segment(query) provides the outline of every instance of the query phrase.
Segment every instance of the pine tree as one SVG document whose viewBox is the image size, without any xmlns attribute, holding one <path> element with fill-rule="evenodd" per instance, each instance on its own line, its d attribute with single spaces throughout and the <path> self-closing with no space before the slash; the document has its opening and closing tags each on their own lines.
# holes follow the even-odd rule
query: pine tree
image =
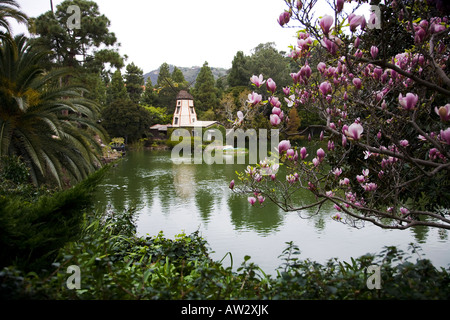
<svg viewBox="0 0 450 320">
<path fill-rule="evenodd" d="M 198 75 L 196 81 L 193 94 L 195 100 L 196 110 L 201 112 L 200 114 L 210 109 L 215 111 L 219 104 L 219 100 L 217 96 L 218 92 L 215 86 L 215 81 L 214 76 L 207 62 L 205 62 Z"/>
<path fill-rule="evenodd" d="M 168 64 L 167 63 L 163 63 L 160 67 L 159 70 L 159 74 L 157 80 L 157 85 L 155 85 L 159 88 L 162 88 L 168 85 L 167 81 L 170 81 L 172 78 L 170 72 L 170 68 Z"/>
<path fill-rule="evenodd" d="M 109 105 L 115 101 L 118 100 L 128 100 L 130 99 L 120 70 L 116 70 L 112 76 L 111 81 L 109 84 L 107 91 L 107 105 Z"/>
<path fill-rule="evenodd" d="M 127 65 L 125 77 L 126 83 L 126 89 L 128 93 L 131 100 L 136 103 L 140 102 L 144 84 L 143 70 L 138 67 L 133 63 Z"/>
<path fill-rule="evenodd" d="M 232 62 L 232 67 L 228 76 L 228 83 L 230 87 L 242 86 L 246 86 L 249 84 L 249 80 L 251 76 L 248 70 L 247 65 L 247 59 L 242 51 L 238 51 L 234 58 Z"/>
</svg>

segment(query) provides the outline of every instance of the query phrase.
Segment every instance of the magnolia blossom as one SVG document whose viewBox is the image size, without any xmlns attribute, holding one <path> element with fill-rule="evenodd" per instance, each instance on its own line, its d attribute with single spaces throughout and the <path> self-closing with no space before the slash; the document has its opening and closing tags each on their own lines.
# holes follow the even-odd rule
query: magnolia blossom
<svg viewBox="0 0 450 320">
<path fill-rule="evenodd" d="M 374 60 L 377 57 L 379 49 L 377 48 L 379 47 L 373 46 L 372 46 L 370 50 L 371 55 Z"/>
<path fill-rule="evenodd" d="M 354 140 L 359 140 L 364 130 L 362 126 L 358 123 L 354 123 L 348 127 L 348 130 L 344 131 L 345 135 Z"/>
<path fill-rule="evenodd" d="M 416 105 L 418 101 L 418 97 L 417 94 L 409 93 L 408 92 L 404 98 L 400 92 L 399 99 L 398 97 L 400 105 L 406 110 L 412 110 Z"/>
<path fill-rule="evenodd" d="M 357 175 L 356 178 L 358 182 L 359 184 L 360 182 L 360 184 L 365 182 L 365 176 L 363 175 Z"/>
<path fill-rule="evenodd" d="M 317 150 L 317 156 L 320 161 L 322 161 L 324 159 L 325 155 L 325 153 L 323 149 L 321 148 Z"/>
<path fill-rule="evenodd" d="M 290 107 L 294 106 L 295 102 L 295 95 L 291 95 L 291 96 L 288 97 L 290 98 L 286 98 L 285 96 L 285 101 L 287 102 L 288 106 L 289 107 Z"/>
<path fill-rule="evenodd" d="M 436 106 L 435 110 L 436 114 L 440 116 L 441 120 L 441 121 L 445 122 L 450 120 L 450 104 L 446 104 L 445 106 L 439 108 L 439 110 Z"/>
<path fill-rule="evenodd" d="M 253 206 L 256 202 L 256 198 L 254 197 L 248 197 L 248 202 Z"/>
<path fill-rule="evenodd" d="M 348 178 L 344 178 L 345 179 L 342 179 L 339 181 L 339 185 L 349 185 L 350 181 Z"/>
<path fill-rule="evenodd" d="M 334 208 L 338 211 L 342 211 L 342 209 L 336 204 L 334 204 Z"/>
<path fill-rule="evenodd" d="M 333 25 L 334 20 L 332 16 L 328 15 L 324 15 L 322 19 L 321 19 L 319 23 L 321 28 L 324 33 L 324 34 L 328 34 L 332 25 Z"/>
<path fill-rule="evenodd" d="M 403 147 L 405 147 L 409 146 L 409 141 L 405 139 L 400 141 L 400 145 Z"/>
<path fill-rule="evenodd" d="M 335 176 L 337 179 L 342 173 L 342 169 L 340 168 L 335 168 L 332 172 Z"/>
<path fill-rule="evenodd" d="M 283 140 L 279 143 L 278 147 L 278 151 L 279 153 L 283 153 L 285 151 L 289 150 L 291 147 L 290 141 L 288 140 Z"/>
<path fill-rule="evenodd" d="M 441 130 L 440 135 L 441 140 L 445 142 L 446 144 L 450 145 L 450 127 L 448 128 L 444 131 L 445 130 Z"/>
<path fill-rule="evenodd" d="M 278 19 L 278 24 L 279 22 L 280 26 L 284 26 L 285 24 L 289 23 L 291 14 L 288 12 L 286 11 L 281 14 L 280 15 Z"/>
<path fill-rule="evenodd" d="M 358 89 L 361 89 L 362 83 L 361 79 L 357 78 L 354 78 L 352 81 L 353 85 Z"/>
<path fill-rule="evenodd" d="M 287 97 L 290 93 L 290 87 L 283 87 L 283 92 Z"/>
<path fill-rule="evenodd" d="M 252 105 L 256 105 L 262 101 L 262 96 L 254 92 L 252 92 L 252 93 L 248 95 L 248 99 L 247 102 Z"/>
<path fill-rule="evenodd" d="M 233 190 L 235 183 L 233 179 L 230 183 L 229 187 L 232 191 Z"/>
<path fill-rule="evenodd" d="M 259 195 L 258 198 L 259 203 L 262 204 L 265 200 L 265 198 L 263 196 Z"/>
<path fill-rule="evenodd" d="M 323 95 L 324 96 L 325 96 L 330 93 L 332 89 L 331 84 L 327 81 L 324 82 L 322 82 L 319 87 L 319 92 L 320 90 Z"/>
<path fill-rule="evenodd" d="M 400 210 L 401 214 L 406 215 L 410 213 L 411 212 L 407 209 L 403 207 L 401 207 Z"/>
<path fill-rule="evenodd" d="M 342 11 L 344 4 L 344 0 L 337 0 L 336 3 L 336 12 L 338 13 Z"/>
<path fill-rule="evenodd" d="M 303 160 L 308 156 L 307 151 L 308 150 L 304 147 L 302 147 L 300 151 L 301 159 Z"/>
<path fill-rule="evenodd" d="M 259 88 L 263 84 L 267 81 L 263 80 L 263 75 L 261 74 L 260 73 L 259 77 L 255 75 L 253 75 L 250 79 L 251 82 Z"/>
<path fill-rule="evenodd" d="M 237 113 L 237 117 L 238 117 L 240 124 L 244 119 L 244 115 L 242 111 L 238 111 Z"/>
<path fill-rule="evenodd" d="M 350 14 L 348 18 L 349 23 L 351 32 L 355 32 L 357 27 L 360 26 L 362 30 L 363 29 L 364 29 L 366 25 L 366 21 L 364 16 L 362 15 L 360 15 Z"/>
<path fill-rule="evenodd" d="M 276 85 L 275 80 L 274 82 L 272 78 L 269 78 L 267 81 L 266 85 L 268 90 L 273 93 L 274 93 L 276 89 Z"/>
<path fill-rule="evenodd" d="M 271 114 L 270 117 L 270 124 L 273 126 L 277 126 L 281 123 L 281 119 L 280 118 L 277 114 Z"/>
</svg>

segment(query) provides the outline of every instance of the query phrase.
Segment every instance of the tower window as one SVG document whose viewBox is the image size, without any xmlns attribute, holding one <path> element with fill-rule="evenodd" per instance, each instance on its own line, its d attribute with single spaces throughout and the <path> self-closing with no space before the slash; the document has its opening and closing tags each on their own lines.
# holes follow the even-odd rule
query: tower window
<svg viewBox="0 0 450 320">
<path fill-rule="evenodd" d="M 178 123 L 178 117 L 175 117 L 174 122 L 175 125 L 179 124 Z"/>
</svg>

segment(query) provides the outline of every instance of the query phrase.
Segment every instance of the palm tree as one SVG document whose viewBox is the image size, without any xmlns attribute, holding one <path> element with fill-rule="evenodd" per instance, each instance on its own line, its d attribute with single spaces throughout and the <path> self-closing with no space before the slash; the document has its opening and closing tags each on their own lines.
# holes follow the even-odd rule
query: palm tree
<svg viewBox="0 0 450 320">
<path fill-rule="evenodd" d="M 29 167 L 33 183 L 37 185 L 48 181 L 56 182 L 61 188 L 64 179 L 68 178 L 74 181 L 79 181 L 85 178 L 100 165 L 99 155 L 102 149 L 93 135 L 98 135 L 104 138 L 104 131 L 95 120 L 98 110 L 94 102 L 83 97 L 83 88 L 62 84 L 60 79 L 68 75 L 69 69 L 55 69 L 47 73 L 42 66 L 42 62 L 48 53 L 34 50 L 30 46 L 26 37 L 21 35 L 10 41 L 5 41 L 0 49 L 0 156 L 7 156 L 16 155 L 22 157 Z"/>
<path fill-rule="evenodd" d="M 2 30 L 0 30 L 0 39 L 4 39 L 8 37 L 9 34 L 11 34 L 11 28 L 9 22 L 7 19 L 8 18 L 16 19 L 15 20 L 20 23 L 28 23 L 28 19 L 27 15 L 20 11 L 20 5 L 14 0 L 0 0 L 0 28 L 6 29 L 6 33 Z"/>
</svg>

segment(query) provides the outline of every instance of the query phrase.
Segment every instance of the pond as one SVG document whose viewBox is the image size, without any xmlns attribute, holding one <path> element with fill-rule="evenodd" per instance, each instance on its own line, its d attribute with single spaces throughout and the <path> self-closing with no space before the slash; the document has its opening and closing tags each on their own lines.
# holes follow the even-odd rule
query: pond
<svg viewBox="0 0 450 320">
<path fill-rule="evenodd" d="M 447 231 L 421 227 L 408 230 L 384 230 L 367 223 L 363 229 L 355 229 L 331 219 L 335 212 L 332 206 L 324 206 L 319 214 L 307 219 L 295 212 L 284 212 L 270 202 L 263 208 L 250 206 L 246 196 L 235 194 L 228 187 L 231 180 L 236 178 L 236 171 L 243 172 L 247 165 L 205 164 L 180 164 L 171 160 L 171 151 L 152 151 L 145 150 L 130 152 L 111 170 L 99 188 L 96 197 L 97 208 L 104 210 L 107 206 L 119 210 L 135 206 L 138 235 L 156 236 L 161 230 L 168 239 L 183 232 L 189 234 L 198 230 L 207 241 L 213 253 L 212 258 L 220 261 L 229 251 L 232 256 L 234 269 L 240 266 L 246 254 L 267 273 L 274 274 L 282 262 L 279 256 L 286 247 L 286 242 L 293 241 L 301 250 L 300 258 L 313 260 L 322 263 L 333 257 L 348 261 L 352 257 L 358 257 L 367 253 L 377 254 L 386 246 L 395 246 L 406 251 L 410 243 L 418 244 L 422 248 L 421 256 L 429 259 L 437 266 L 448 267 L 450 263 L 450 244 Z M 300 195 L 303 201 L 312 201 L 310 194 L 306 192 Z M 224 260 L 225 267 L 230 265 L 230 254 Z"/>
</svg>

